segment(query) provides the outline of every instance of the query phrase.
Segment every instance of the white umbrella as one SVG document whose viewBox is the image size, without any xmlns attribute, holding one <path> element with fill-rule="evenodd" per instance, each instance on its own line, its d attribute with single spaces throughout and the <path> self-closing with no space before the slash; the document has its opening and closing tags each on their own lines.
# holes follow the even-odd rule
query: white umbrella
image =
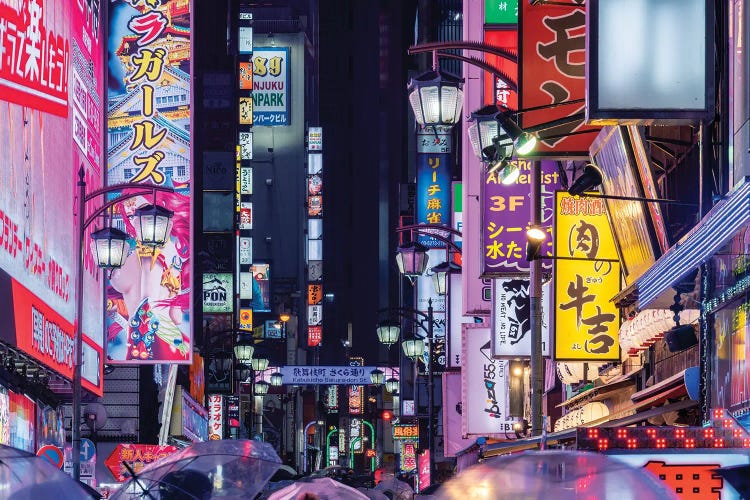
<svg viewBox="0 0 750 500">
<path fill-rule="evenodd" d="M 383 479 L 376 485 L 375 490 L 385 492 L 391 492 L 393 500 L 411 500 L 414 496 L 414 491 L 408 483 L 401 481 L 391 475 Z"/>
<path fill-rule="evenodd" d="M 275 491 L 269 496 L 269 500 L 295 500 L 298 498 L 304 498 L 304 494 L 312 494 L 319 500 L 368 500 L 368 496 L 356 489 L 334 480 L 326 477 L 324 478 L 319 478 L 300 480 L 282 489 Z"/>
</svg>

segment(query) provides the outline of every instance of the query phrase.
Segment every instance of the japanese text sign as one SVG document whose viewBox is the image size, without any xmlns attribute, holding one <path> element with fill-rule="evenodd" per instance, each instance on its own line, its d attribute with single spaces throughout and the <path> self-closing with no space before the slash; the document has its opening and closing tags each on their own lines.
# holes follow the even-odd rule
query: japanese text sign
<svg viewBox="0 0 750 500">
<path fill-rule="evenodd" d="M 621 280 L 621 270 L 614 241 L 608 220 L 604 200 L 597 198 L 573 197 L 564 192 L 557 192 L 556 197 L 555 240 L 558 257 L 569 257 L 582 260 L 557 259 L 555 269 L 555 359 L 562 360 L 595 361 L 619 360 L 619 310 L 611 300 L 620 290 Z"/>
<path fill-rule="evenodd" d="M 516 24 L 518 21 L 518 6 L 519 0 L 485 0 L 485 24 Z"/>
<path fill-rule="evenodd" d="M 124 182 L 174 187 L 174 193 L 158 193 L 155 203 L 173 212 L 168 240 L 164 246 L 155 248 L 142 245 L 131 221 L 136 209 L 154 203 L 150 197 L 136 197 L 114 204 L 116 225 L 125 229 L 131 238 L 130 252 L 124 265 L 107 282 L 108 309 L 106 331 L 111 332 L 106 354 L 112 363 L 175 363 L 190 364 L 193 349 L 190 293 L 195 289 L 191 250 L 191 193 L 192 171 L 191 146 L 191 3 L 180 0 L 145 1 L 113 0 L 108 7 L 110 17 L 109 42 L 108 147 L 107 183 L 112 185 Z"/>
<path fill-rule="evenodd" d="M 145 466 L 158 460 L 166 457 L 176 452 L 177 448 L 171 445 L 167 446 L 152 445 L 146 444 L 118 444 L 112 453 L 105 461 L 105 465 L 112 473 L 115 479 L 119 482 L 123 482 L 130 478 L 130 474 L 122 462 L 126 462 L 130 465 L 134 472 L 139 473 Z"/>
<path fill-rule="evenodd" d="M 209 440 L 218 440 L 223 439 L 224 415 L 224 396 L 220 394 L 212 394 L 208 396 L 208 430 Z"/>
<path fill-rule="evenodd" d="M 67 19 L 73 4 L 67 1 L 18 0 L 13 2 L 0 2 L 0 76 L 0 93 L 2 99 L 64 117 L 68 115 L 69 86 L 69 67 L 71 59 L 70 27 L 68 23 L 58 21 Z"/>
<path fill-rule="evenodd" d="M 400 453 L 401 462 L 400 467 L 402 472 L 408 472 L 416 470 L 417 466 L 417 458 L 416 451 L 417 443 L 413 441 L 405 441 L 402 443 L 401 454 Z"/>
<path fill-rule="evenodd" d="M 493 104 L 514 110 L 518 109 L 518 92 L 511 89 L 507 82 L 492 73 L 485 71 L 483 79 L 484 83 L 484 103 L 489 105 Z M 484 34 L 484 40 L 485 44 L 516 54 L 518 47 L 518 32 L 513 25 L 514 29 L 486 30 Z M 518 64 L 493 54 L 487 53 L 484 56 L 485 61 L 501 70 L 507 77 L 517 84 L 518 76 Z"/>
<path fill-rule="evenodd" d="M 450 163 L 451 155 L 447 153 L 417 153 L 417 224 L 435 224 L 450 225 L 450 190 L 451 172 Z M 445 244 L 431 236 L 420 234 L 419 239 L 420 243 L 432 248 L 442 248 Z"/>
<path fill-rule="evenodd" d="M 393 424 L 392 431 L 393 439 L 403 439 L 418 440 L 419 436 L 419 426 L 416 424 Z"/>
<path fill-rule="evenodd" d="M 280 373 L 283 375 L 283 384 L 290 385 L 371 385 L 370 373 L 377 368 L 373 366 L 299 366 L 287 365 L 279 368 Z"/>
<path fill-rule="evenodd" d="M 317 305 L 321 303 L 322 297 L 322 285 L 316 284 L 308 284 L 308 305 Z"/>
<path fill-rule="evenodd" d="M 482 194 L 482 206 L 483 276 L 524 275 L 529 272 L 529 265 L 525 258 L 526 230 L 530 225 L 532 210 L 530 197 L 532 164 L 530 160 L 512 159 L 517 163 L 521 173 L 516 182 L 510 185 L 503 185 L 497 173 L 486 174 Z M 541 225 L 547 227 L 551 226 L 554 209 L 554 192 L 560 188 L 560 177 L 556 161 L 540 161 L 541 193 Z M 544 245 L 542 249 L 544 255 L 551 255 L 551 237 Z M 542 266 L 549 270 L 552 264 L 544 262 Z"/>
<path fill-rule="evenodd" d="M 290 96 L 289 89 L 289 48 L 273 47 L 256 47 L 253 53 L 253 80 L 252 84 L 253 94 L 253 121 L 255 126 L 289 126 L 289 105 L 288 100 Z"/>
<path fill-rule="evenodd" d="M 322 341 L 322 325 L 309 325 L 308 328 L 308 347 L 314 347 L 319 345 Z"/>
<path fill-rule="evenodd" d="M 585 19 L 584 0 L 570 0 L 571 5 L 579 3 L 580 7 L 545 5 L 533 5 L 525 1 L 521 1 L 520 36 L 521 49 L 518 59 L 524 62 L 519 65 L 520 76 L 519 80 L 520 108 L 532 108 L 585 98 Z M 532 111 L 520 115 L 520 126 L 525 129 L 581 113 L 580 118 L 571 123 L 563 124 L 545 130 L 536 148 L 537 156 L 572 157 L 587 157 L 590 144 L 594 139 L 598 128 L 584 126 L 584 102 Z M 544 135 L 557 137 L 544 140 Z M 579 133 L 590 129 L 592 133 Z M 565 135 L 577 131 L 577 135 Z"/>
</svg>

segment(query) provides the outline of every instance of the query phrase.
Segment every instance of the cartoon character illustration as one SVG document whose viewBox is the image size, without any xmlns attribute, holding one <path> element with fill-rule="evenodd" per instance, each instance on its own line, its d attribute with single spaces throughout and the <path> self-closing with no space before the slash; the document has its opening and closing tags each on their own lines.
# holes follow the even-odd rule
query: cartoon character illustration
<svg viewBox="0 0 750 500">
<path fill-rule="evenodd" d="M 109 320 L 108 329 L 108 358 L 116 360 L 188 360 L 191 350 L 189 333 L 181 330 L 180 326 L 189 308 L 190 299 L 189 252 L 189 197 L 176 192 L 160 194 L 156 202 L 174 212 L 169 229 L 170 237 L 163 247 L 151 248 L 136 240 L 136 233 L 132 221 L 136 209 L 152 202 L 142 197 L 134 197 L 116 205 L 116 212 L 123 222 L 127 233 L 133 238 L 129 255 L 121 268 L 113 271 L 109 281 L 107 311 Z"/>
</svg>

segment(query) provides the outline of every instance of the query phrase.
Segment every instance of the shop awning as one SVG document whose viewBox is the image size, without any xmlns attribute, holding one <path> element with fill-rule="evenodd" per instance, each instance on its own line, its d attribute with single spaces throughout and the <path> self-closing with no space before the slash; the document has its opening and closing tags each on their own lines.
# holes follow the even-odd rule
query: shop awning
<svg viewBox="0 0 750 500">
<path fill-rule="evenodd" d="M 557 405 L 557 407 L 563 407 L 570 408 L 590 402 L 599 401 L 606 399 L 613 392 L 632 385 L 631 379 L 641 371 L 637 370 L 626 374 L 621 375 L 617 377 L 605 384 L 597 386 L 580 393 Z"/>
<path fill-rule="evenodd" d="M 631 303 L 637 300 L 639 309 L 649 308 L 668 288 L 674 285 L 685 275 L 696 268 L 728 242 L 731 237 L 742 227 L 750 222 L 750 178 L 746 177 L 743 181 L 721 201 L 714 206 L 698 225 L 697 225 L 655 262 L 653 266 L 632 284 L 615 297 L 614 301 L 620 303 Z"/>
<path fill-rule="evenodd" d="M 489 457 L 507 454 L 527 450 L 536 449 L 540 447 L 542 436 L 537 436 L 531 438 L 521 439 L 510 442 L 502 442 L 487 446 L 484 452 L 484 457 Z M 574 428 L 559 432 L 546 434 L 546 446 L 554 447 L 562 444 L 562 442 L 574 440 L 576 436 L 576 429 Z"/>
<path fill-rule="evenodd" d="M 698 387 L 700 374 L 699 367 L 691 367 L 649 387 L 631 395 L 631 400 L 636 410 L 660 405 L 668 400 L 680 398 L 688 396 L 692 399 L 697 399 L 698 393 Z"/>
</svg>

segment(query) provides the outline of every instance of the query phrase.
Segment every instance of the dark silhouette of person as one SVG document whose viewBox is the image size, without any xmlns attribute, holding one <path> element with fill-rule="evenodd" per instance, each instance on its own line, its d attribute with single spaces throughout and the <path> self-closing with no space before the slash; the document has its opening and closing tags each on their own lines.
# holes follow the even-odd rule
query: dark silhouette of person
<svg viewBox="0 0 750 500">
<path fill-rule="evenodd" d="M 161 500 L 206 500 L 210 499 L 212 493 L 213 487 L 212 483 L 208 476 L 200 472 L 192 470 L 180 470 L 167 473 L 161 480 L 159 486 L 159 492 Z"/>
</svg>

